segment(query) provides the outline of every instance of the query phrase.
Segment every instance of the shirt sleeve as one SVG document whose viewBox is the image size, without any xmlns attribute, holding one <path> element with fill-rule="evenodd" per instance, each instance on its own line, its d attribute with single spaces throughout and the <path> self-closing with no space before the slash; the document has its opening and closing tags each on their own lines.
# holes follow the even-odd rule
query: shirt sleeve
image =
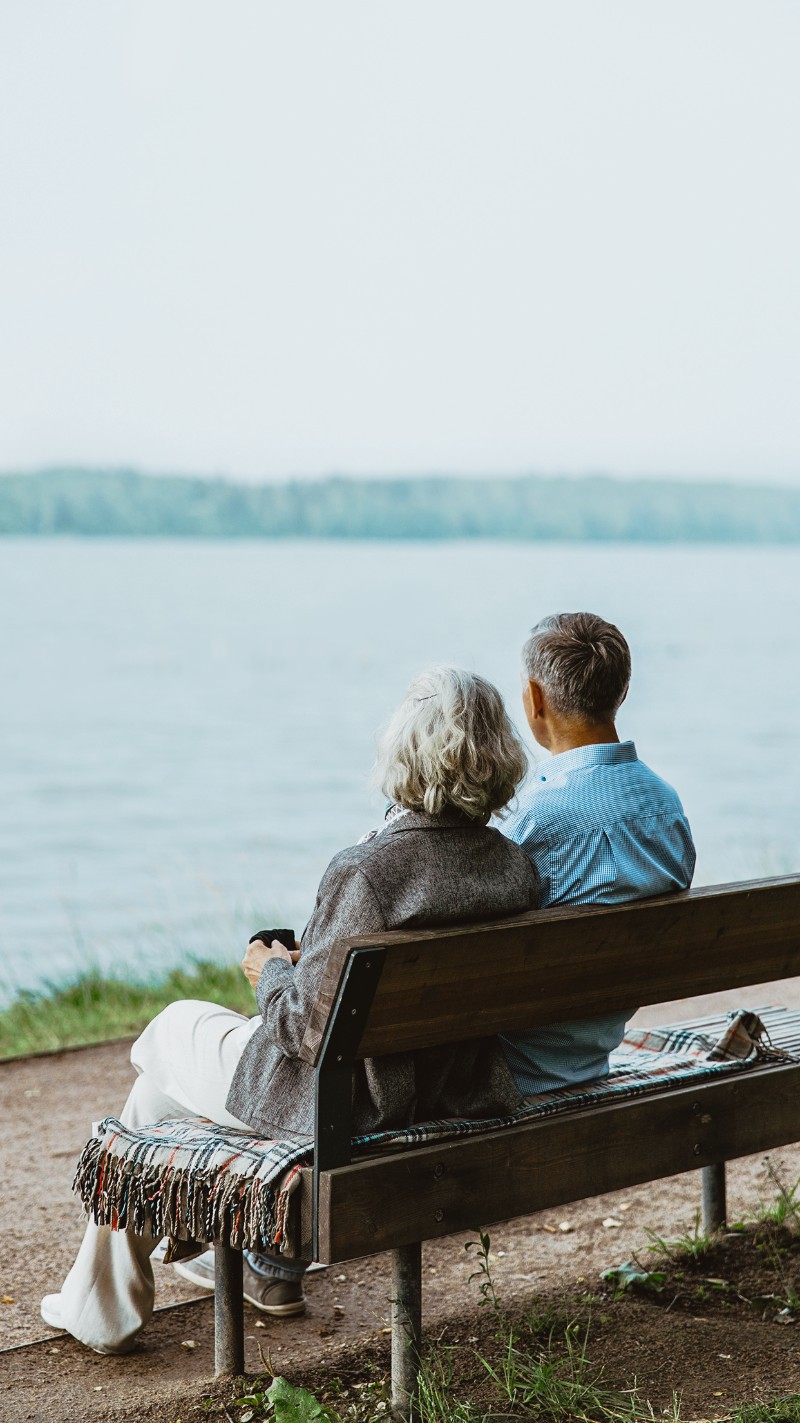
<svg viewBox="0 0 800 1423">
<path fill-rule="evenodd" d="M 298 1058 L 313 1005 L 319 991 L 332 946 L 339 938 L 383 931 L 386 927 L 384 917 L 367 877 L 358 866 L 337 864 L 334 860 L 326 872 L 320 885 L 314 911 L 303 935 L 301 956 L 296 966 L 278 958 L 267 960 L 257 984 L 256 996 L 263 1021 L 272 1042 L 287 1057 Z"/>
</svg>

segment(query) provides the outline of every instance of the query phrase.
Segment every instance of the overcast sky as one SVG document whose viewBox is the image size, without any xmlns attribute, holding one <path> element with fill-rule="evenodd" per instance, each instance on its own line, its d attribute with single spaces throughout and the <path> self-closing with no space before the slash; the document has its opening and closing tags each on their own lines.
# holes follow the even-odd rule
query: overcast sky
<svg viewBox="0 0 800 1423">
<path fill-rule="evenodd" d="M 731 476 L 800 484 L 800 184 L 800 7 L 795 0 L 290 0 L 4 0 L 0 12 L 0 470 L 62 460 L 260 478 L 339 471 L 554 471 Z"/>
</svg>

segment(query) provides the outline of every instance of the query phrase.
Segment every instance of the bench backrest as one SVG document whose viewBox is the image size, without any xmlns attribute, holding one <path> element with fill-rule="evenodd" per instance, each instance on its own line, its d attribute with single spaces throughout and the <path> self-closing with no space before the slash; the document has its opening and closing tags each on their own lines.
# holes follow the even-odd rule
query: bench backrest
<svg viewBox="0 0 800 1423">
<path fill-rule="evenodd" d="M 536 911 L 514 919 L 437 931 L 397 932 L 338 941 L 334 948 L 304 1039 L 301 1055 L 316 1067 L 316 1113 L 313 1184 L 313 1249 L 318 1252 L 321 1239 L 321 1182 L 323 1175 L 351 1160 L 352 1065 L 355 1060 L 617 1011 L 624 1015 L 643 1005 L 800 975 L 800 875 L 694 890 L 608 908 L 592 905 Z"/>
<path fill-rule="evenodd" d="M 616 1011 L 800 975 L 800 875 L 698 889 L 612 907 L 590 905 L 534 911 L 517 918 L 439 931 L 396 932 L 343 940 L 336 945 L 303 1043 L 302 1057 L 317 1064 L 337 1013 L 346 1021 L 349 1057 L 363 1058 Z"/>
</svg>

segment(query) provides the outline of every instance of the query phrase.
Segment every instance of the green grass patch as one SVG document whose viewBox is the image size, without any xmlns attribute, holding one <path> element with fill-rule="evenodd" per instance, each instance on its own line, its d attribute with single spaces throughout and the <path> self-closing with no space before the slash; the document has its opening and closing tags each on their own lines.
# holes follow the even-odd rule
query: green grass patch
<svg viewBox="0 0 800 1423">
<path fill-rule="evenodd" d="M 732 1423 L 800 1423 L 800 1394 L 795 1394 L 772 1402 L 748 1404 L 736 1410 L 732 1418 Z"/>
<path fill-rule="evenodd" d="M 238 965 L 200 961 L 172 971 L 162 980 L 137 983 L 89 969 L 68 985 L 47 985 L 35 991 L 21 991 L 8 1007 L 0 1011 L 0 1060 L 51 1050 L 84 1045 L 137 1035 L 160 1010 L 174 1001 L 187 998 L 215 1002 L 251 1017 L 257 1010 L 254 994 Z"/>
<path fill-rule="evenodd" d="M 701 1228 L 699 1211 L 696 1215 L 693 1229 L 676 1238 L 666 1240 L 650 1229 L 646 1229 L 650 1252 L 673 1261 L 683 1258 L 698 1261 L 710 1253 L 715 1244 L 715 1235 L 707 1233 Z"/>
</svg>

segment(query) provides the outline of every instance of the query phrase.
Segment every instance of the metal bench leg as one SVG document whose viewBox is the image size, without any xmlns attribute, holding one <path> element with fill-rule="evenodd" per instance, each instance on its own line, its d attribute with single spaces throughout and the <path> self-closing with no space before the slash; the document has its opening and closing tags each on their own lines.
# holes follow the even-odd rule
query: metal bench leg
<svg viewBox="0 0 800 1423">
<path fill-rule="evenodd" d="M 391 1364 L 392 1404 L 395 1411 L 402 1419 L 410 1420 L 415 1406 L 419 1371 L 421 1340 L 421 1243 L 415 1243 L 392 1251 L 392 1333 Z"/>
<path fill-rule="evenodd" d="M 243 1259 L 242 1252 L 218 1242 L 215 1246 L 215 1300 L 214 1307 L 215 1329 L 215 1372 L 217 1376 L 244 1373 Z"/>
<path fill-rule="evenodd" d="M 705 1233 L 710 1234 L 722 1227 L 726 1221 L 726 1166 L 723 1162 L 705 1167 L 701 1169 L 702 1187 L 702 1226 Z"/>
</svg>

